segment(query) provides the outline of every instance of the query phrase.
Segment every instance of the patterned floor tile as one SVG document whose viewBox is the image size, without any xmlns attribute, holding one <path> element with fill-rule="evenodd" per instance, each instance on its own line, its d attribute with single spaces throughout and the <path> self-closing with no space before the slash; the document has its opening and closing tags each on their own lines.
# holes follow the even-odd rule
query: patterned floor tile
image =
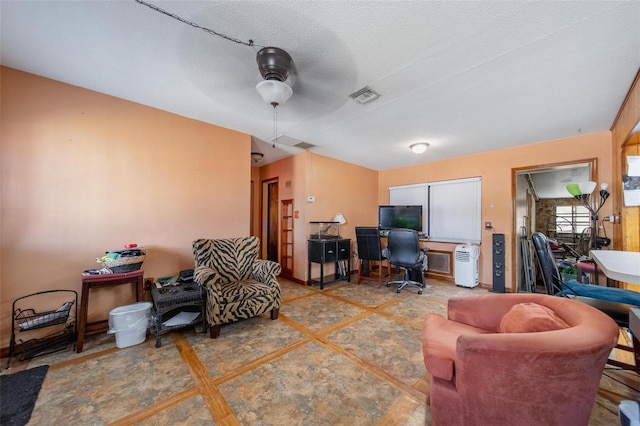
<svg viewBox="0 0 640 426">
<path fill-rule="evenodd" d="M 218 386 L 241 423 L 247 425 L 374 425 L 401 395 L 400 391 L 369 373 L 360 369 L 347 359 L 316 343 L 310 343 L 276 359 Z"/>
<path fill-rule="evenodd" d="M 364 312 L 364 310 L 324 295 L 319 293 L 313 296 L 288 303 L 282 306 L 280 312 L 292 320 L 311 330 L 316 332 L 337 324 L 352 317 L 357 314 Z"/>
<path fill-rule="evenodd" d="M 136 425 L 143 426 L 155 426 L 160 425 L 183 426 L 210 426 L 215 424 L 215 423 L 202 397 L 197 395 L 182 402 L 174 407 L 161 411 L 139 423 Z"/>
<path fill-rule="evenodd" d="M 284 301 L 306 295 L 313 294 L 314 290 L 310 287 L 305 285 L 291 282 L 287 281 L 280 281 L 281 289 L 281 299 Z"/>
<path fill-rule="evenodd" d="M 374 366 L 408 384 L 413 384 L 423 376 L 426 372 L 422 357 L 421 330 L 378 315 L 373 314 L 327 335 L 328 340 Z"/>
<path fill-rule="evenodd" d="M 395 291 L 383 285 L 378 287 L 377 283 L 364 281 L 359 284 L 352 283 L 351 285 L 345 286 L 331 290 L 328 293 L 362 305 L 374 308 L 379 306 L 392 300 L 400 300 L 402 296 L 395 293 Z"/>
<path fill-rule="evenodd" d="M 51 425 L 54 418 L 56 424 L 75 424 L 80 425 L 107 424 L 155 403 L 172 394 L 194 386 L 188 369 L 180 360 L 180 356 L 174 346 L 167 346 L 157 349 L 149 339 L 145 344 L 134 346 L 77 364 L 57 369 L 50 369 L 47 374 L 33 412 L 30 425 Z"/>
<path fill-rule="evenodd" d="M 431 299 L 427 295 L 423 294 L 424 295 L 413 295 L 404 298 L 392 305 L 388 306 L 381 311 L 397 317 L 405 319 L 415 324 L 416 326 L 421 327 L 426 313 L 437 313 L 446 317 L 447 313 L 447 307 L 446 303 Z"/>
<path fill-rule="evenodd" d="M 299 340 L 306 336 L 284 322 L 277 320 L 271 320 L 269 314 L 264 314 L 259 317 L 239 321 L 222 326 L 220 337 L 212 339 L 206 334 L 190 334 L 186 335 L 188 341 L 202 363 L 206 368 L 210 376 L 214 378 L 222 374 L 243 366 L 250 362 Z"/>
</svg>

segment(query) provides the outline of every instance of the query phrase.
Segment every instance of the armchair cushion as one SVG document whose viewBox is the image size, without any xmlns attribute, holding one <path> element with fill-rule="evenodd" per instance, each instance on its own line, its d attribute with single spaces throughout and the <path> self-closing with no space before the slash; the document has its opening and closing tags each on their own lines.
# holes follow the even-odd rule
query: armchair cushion
<svg viewBox="0 0 640 426">
<path fill-rule="evenodd" d="M 227 304 L 258 297 L 268 296 L 271 292 L 271 288 L 267 285 L 260 282 L 254 279 L 249 279 L 241 281 L 220 284 L 219 290 L 221 302 Z"/>
<path fill-rule="evenodd" d="M 569 325 L 557 315 L 554 311 L 547 307 L 534 303 L 520 303 L 514 305 L 503 317 L 500 323 L 499 332 L 504 333 L 521 333 L 547 331 L 557 330 L 570 327 Z"/>
</svg>

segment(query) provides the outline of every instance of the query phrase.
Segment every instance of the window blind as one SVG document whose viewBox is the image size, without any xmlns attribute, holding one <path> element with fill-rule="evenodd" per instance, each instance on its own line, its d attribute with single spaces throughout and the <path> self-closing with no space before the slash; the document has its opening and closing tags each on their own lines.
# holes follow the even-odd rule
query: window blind
<svg viewBox="0 0 640 426">
<path fill-rule="evenodd" d="M 481 177 L 472 178 L 390 187 L 390 205 L 423 205 L 423 230 L 432 241 L 472 243 L 477 244 L 481 242 Z"/>
</svg>

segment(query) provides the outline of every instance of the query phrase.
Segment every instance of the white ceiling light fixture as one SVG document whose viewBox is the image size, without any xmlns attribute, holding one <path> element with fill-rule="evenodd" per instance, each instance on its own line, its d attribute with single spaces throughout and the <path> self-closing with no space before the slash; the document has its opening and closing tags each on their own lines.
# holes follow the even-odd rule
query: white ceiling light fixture
<svg viewBox="0 0 640 426">
<path fill-rule="evenodd" d="M 263 153 L 259 152 L 251 152 L 251 156 L 252 162 L 256 162 L 256 163 L 263 159 L 264 155 Z"/>
<path fill-rule="evenodd" d="M 256 85 L 256 89 L 264 101 L 274 108 L 274 131 L 273 148 L 277 140 L 278 135 L 277 126 L 277 107 L 283 104 L 292 96 L 293 92 L 292 88 L 285 82 L 292 71 L 294 66 L 292 58 L 287 52 L 282 49 L 274 47 L 263 47 L 257 54 L 256 58 L 259 70 L 264 80 L 260 82 Z"/>
<path fill-rule="evenodd" d="M 429 144 L 427 143 L 422 142 L 420 143 L 415 143 L 411 145 L 410 146 L 411 151 L 416 154 L 421 154 L 425 152 L 429 146 Z"/>
<path fill-rule="evenodd" d="M 256 86 L 257 91 L 265 102 L 273 106 L 274 108 L 285 103 L 292 95 L 293 91 L 291 87 L 286 83 L 275 80 L 265 80 L 258 83 Z"/>
</svg>

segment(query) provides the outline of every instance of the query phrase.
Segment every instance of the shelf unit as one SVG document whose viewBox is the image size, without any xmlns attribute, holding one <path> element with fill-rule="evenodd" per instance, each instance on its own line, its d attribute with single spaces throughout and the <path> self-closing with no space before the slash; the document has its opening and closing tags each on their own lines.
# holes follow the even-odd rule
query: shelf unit
<svg viewBox="0 0 640 426">
<path fill-rule="evenodd" d="M 289 277 L 293 277 L 294 257 L 294 208 L 293 199 L 288 199 L 286 200 L 282 200 L 281 219 L 281 242 L 280 263 L 282 267 L 281 275 Z"/>
<path fill-rule="evenodd" d="M 308 239 L 308 270 L 307 275 L 309 278 L 308 285 L 312 285 L 316 282 L 320 284 L 320 289 L 324 289 L 324 284 L 340 280 L 350 281 L 351 260 L 350 239 L 336 238 L 338 239 Z M 335 264 L 335 270 L 333 277 L 329 277 L 329 281 L 325 281 L 324 264 Z M 320 264 L 320 276 L 319 280 L 311 279 L 312 263 L 316 263 Z"/>
<path fill-rule="evenodd" d="M 12 323 L 9 353 L 7 364 L 8 369 L 13 356 L 19 356 L 19 360 L 27 359 L 61 350 L 76 342 L 77 334 L 76 320 L 77 316 L 77 292 L 72 290 L 48 290 L 27 295 L 14 300 L 12 307 Z"/>
</svg>

